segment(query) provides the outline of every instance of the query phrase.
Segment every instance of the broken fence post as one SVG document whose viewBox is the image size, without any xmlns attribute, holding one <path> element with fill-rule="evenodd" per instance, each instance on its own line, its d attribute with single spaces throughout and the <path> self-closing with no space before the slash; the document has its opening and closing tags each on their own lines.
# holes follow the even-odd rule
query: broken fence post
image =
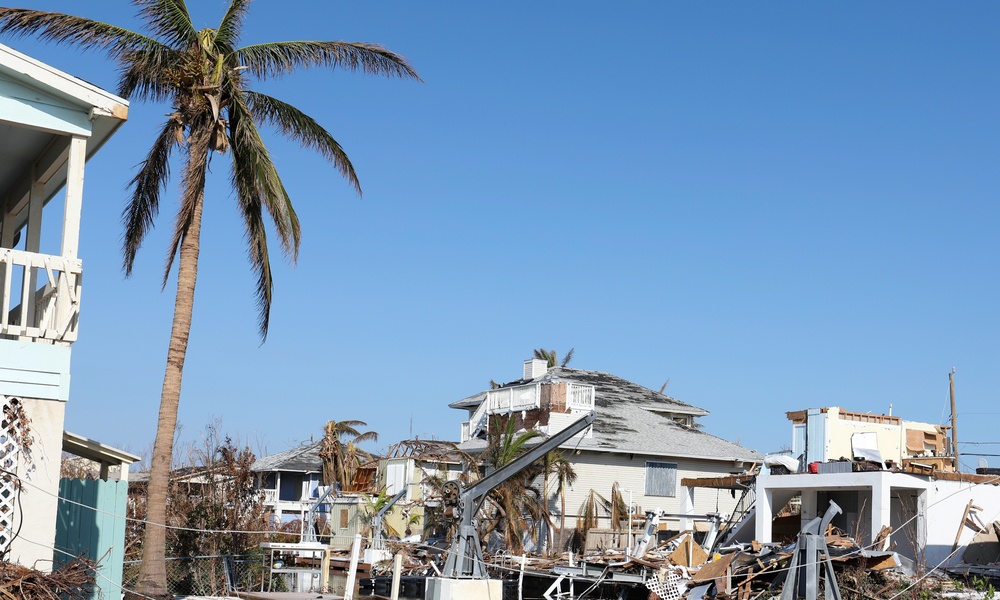
<svg viewBox="0 0 1000 600">
<path fill-rule="evenodd" d="M 344 600 L 353 600 L 354 596 L 354 591 L 361 544 L 361 536 L 359 532 L 355 537 L 353 545 L 349 570 L 345 587 Z"/>
<path fill-rule="evenodd" d="M 402 553 L 397 552 L 397 553 L 394 557 L 393 576 L 391 594 L 391 600 L 398 600 L 402 567 Z"/>
</svg>

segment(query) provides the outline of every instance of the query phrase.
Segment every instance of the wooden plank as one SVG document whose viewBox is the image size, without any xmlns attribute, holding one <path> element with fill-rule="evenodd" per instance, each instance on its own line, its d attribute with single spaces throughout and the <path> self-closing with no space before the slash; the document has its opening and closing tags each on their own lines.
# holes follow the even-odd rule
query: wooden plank
<svg viewBox="0 0 1000 600">
<path fill-rule="evenodd" d="M 730 489 L 741 490 L 754 481 L 756 476 L 752 474 L 743 474 L 739 475 L 734 475 L 715 477 L 706 477 L 682 478 L 681 485 L 685 487 L 697 487 L 719 489 Z"/>
<path fill-rule="evenodd" d="M 680 543 L 676 549 L 668 557 L 674 564 L 690 568 L 700 565 L 705 564 L 709 557 L 707 553 L 699 546 L 695 544 L 691 535 L 687 535 Z"/>
<path fill-rule="evenodd" d="M 91 127 L 87 110 L 56 105 L 54 101 L 37 94 L 33 97 L 26 87 L 13 85 L 0 78 L 0 113 L 3 117 L 2 121 L 15 124 L 19 126 L 65 135 L 91 136 Z M 21 97 L 11 97 L 14 93 Z"/>
<path fill-rule="evenodd" d="M 933 472 L 933 478 L 937 480 L 943 480 L 987 484 L 1000 484 L 1000 476 L 992 475 L 983 475 L 968 473 L 951 472 L 938 470 Z"/>
<path fill-rule="evenodd" d="M 951 552 L 954 553 L 957 549 L 959 543 L 961 535 L 966 525 L 966 521 L 970 511 L 974 505 L 973 501 L 971 498 L 966 507 L 962 517 L 959 524 L 958 530 L 956 534 L 955 540 Z"/>
<path fill-rule="evenodd" d="M 704 564 L 691 578 L 692 581 L 704 581 L 713 580 L 719 577 L 724 576 L 726 572 L 730 567 L 737 554 L 738 553 L 730 553 L 716 560 Z"/>
<path fill-rule="evenodd" d="M 0 311 L 3 311 L 0 315 L 0 330 L 6 331 L 9 325 L 9 318 L 12 284 L 12 276 L 11 251 L 7 250 L 0 257 L 0 262 L 4 263 L 3 274 L 4 283 L 0 293 L 2 293 L 2 303 L 0 303 Z"/>
</svg>

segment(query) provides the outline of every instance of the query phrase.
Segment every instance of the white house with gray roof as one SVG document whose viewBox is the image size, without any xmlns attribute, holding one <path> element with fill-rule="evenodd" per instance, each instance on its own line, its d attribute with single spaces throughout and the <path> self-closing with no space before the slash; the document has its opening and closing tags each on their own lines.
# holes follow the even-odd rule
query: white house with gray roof
<svg viewBox="0 0 1000 600">
<path fill-rule="evenodd" d="M 574 526 L 579 509 L 592 489 L 607 498 L 615 481 L 640 511 L 659 509 L 668 514 L 692 513 L 699 516 L 712 512 L 731 513 L 739 500 L 727 490 L 703 489 L 681 490 L 682 478 L 709 477 L 742 472 L 761 460 L 761 454 L 704 432 L 696 420 L 709 412 L 608 373 L 564 367 L 547 367 L 544 360 L 524 361 L 523 378 L 450 404 L 452 408 L 467 410 L 469 419 L 462 423 L 460 450 L 475 454 L 486 447 L 486 433 L 490 417 L 512 415 L 520 428 L 538 430 L 545 434 L 555 433 L 589 410 L 595 411 L 595 423 L 589 430 L 560 447 L 573 466 L 578 479 L 566 492 L 567 527 Z M 560 503 L 555 482 L 550 482 L 550 508 L 558 518 Z M 667 519 L 667 528 L 678 529 L 679 519 Z"/>
</svg>

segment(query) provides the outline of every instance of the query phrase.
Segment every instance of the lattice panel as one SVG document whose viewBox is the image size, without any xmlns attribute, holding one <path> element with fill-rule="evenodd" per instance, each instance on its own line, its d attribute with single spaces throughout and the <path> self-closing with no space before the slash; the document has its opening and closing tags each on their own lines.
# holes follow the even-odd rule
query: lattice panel
<svg viewBox="0 0 1000 600">
<path fill-rule="evenodd" d="M 655 574 L 645 581 L 645 586 L 662 600 L 678 600 L 681 595 L 679 584 L 681 580 L 681 576 L 678 572 L 668 568 L 663 570 L 659 574 Z"/>
<path fill-rule="evenodd" d="M 19 455 L 21 450 L 19 441 L 28 425 L 19 399 L 0 395 L 0 408 L 2 415 L 0 422 L 0 479 L 0 554 L 6 553 L 16 533 L 15 524 L 15 503 L 17 498 L 19 482 L 17 476 Z"/>
</svg>

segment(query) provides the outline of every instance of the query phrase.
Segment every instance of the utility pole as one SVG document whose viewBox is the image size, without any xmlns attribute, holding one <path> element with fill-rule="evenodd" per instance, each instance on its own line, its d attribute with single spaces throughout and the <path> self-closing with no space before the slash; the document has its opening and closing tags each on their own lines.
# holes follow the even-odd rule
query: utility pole
<svg viewBox="0 0 1000 600">
<path fill-rule="evenodd" d="M 954 471 L 959 472 L 959 454 L 957 436 L 957 417 L 954 386 L 954 378 L 955 370 L 954 366 L 949 375 L 949 387 L 951 410 L 951 433 L 952 441 L 953 463 Z"/>
</svg>

